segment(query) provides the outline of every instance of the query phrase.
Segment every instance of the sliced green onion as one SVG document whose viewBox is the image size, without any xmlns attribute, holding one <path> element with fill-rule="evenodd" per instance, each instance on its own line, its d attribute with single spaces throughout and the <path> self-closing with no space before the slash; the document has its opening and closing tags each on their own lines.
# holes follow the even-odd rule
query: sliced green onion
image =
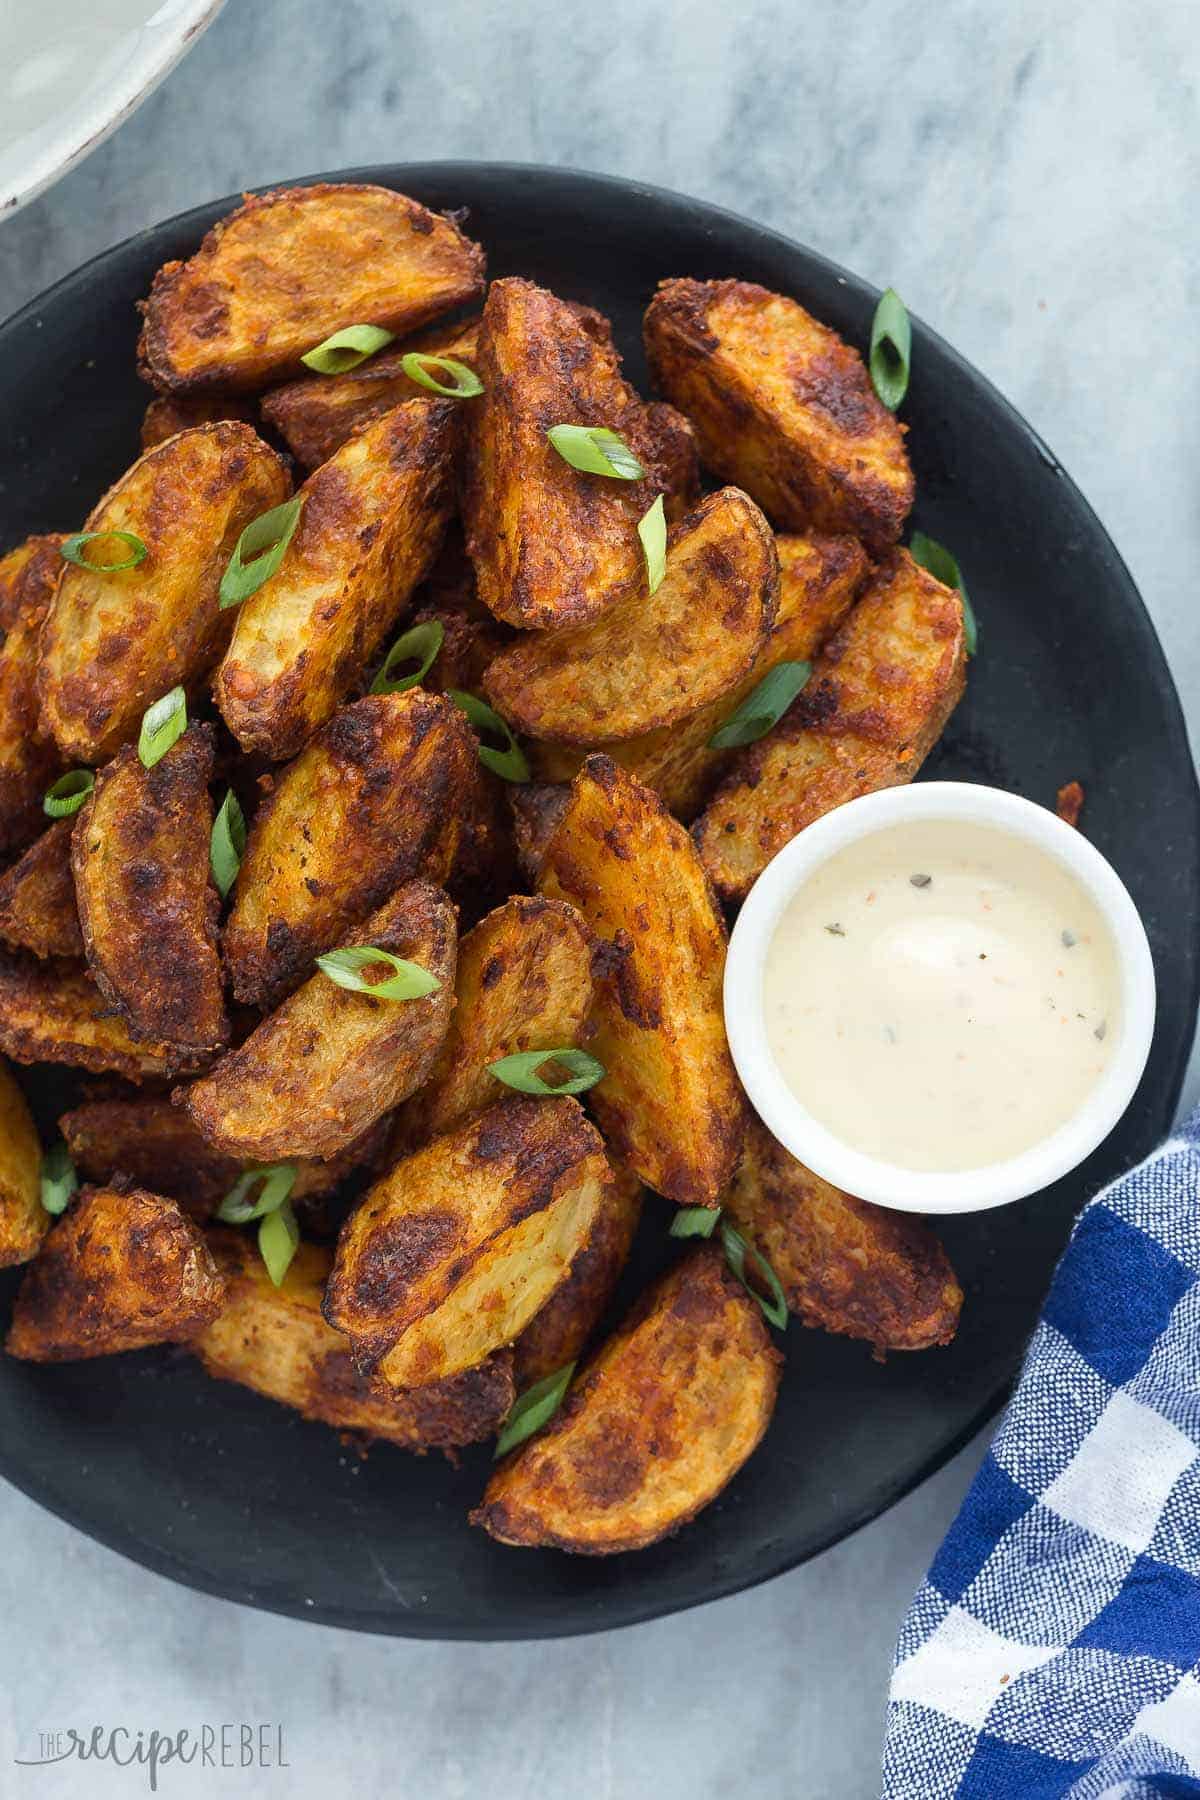
<svg viewBox="0 0 1200 1800">
<path fill-rule="evenodd" d="M 241 533 L 222 578 L 219 590 L 219 606 L 223 609 L 240 604 L 256 592 L 278 569 L 298 523 L 304 496 L 298 495 L 258 516 Z"/>
<path fill-rule="evenodd" d="M 81 808 L 94 788 L 95 778 L 92 769 L 80 768 L 69 771 L 57 779 L 46 792 L 43 799 L 43 810 L 46 815 L 55 819 L 71 816 Z"/>
<path fill-rule="evenodd" d="M 478 697 L 460 690 L 447 689 L 445 696 L 458 706 L 478 733 L 489 732 L 505 741 L 506 748 L 502 750 L 480 743 L 478 751 L 481 763 L 510 783 L 525 783 L 531 779 L 531 771 L 526 757 L 506 721 Z"/>
<path fill-rule="evenodd" d="M 444 626 L 440 620 L 429 620 L 417 624 L 404 633 L 393 643 L 370 689 L 372 695 L 404 692 L 421 683 L 435 661 L 444 641 Z M 393 672 L 403 664 L 412 661 L 420 663 L 416 670 L 400 676 Z"/>
<path fill-rule="evenodd" d="M 642 545 L 648 580 L 648 592 L 652 597 L 662 582 L 666 568 L 667 530 L 663 496 L 659 495 L 639 522 L 637 529 Z"/>
<path fill-rule="evenodd" d="M 512 1054 L 488 1065 L 489 1071 L 506 1085 L 522 1093 L 540 1096 L 571 1095 L 587 1091 L 604 1077 L 606 1071 L 604 1065 L 584 1051 L 573 1048 L 559 1048 Z M 553 1063 L 568 1071 L 567 1079 L 560 1082 L 548 1082 L 536 1072 L 548 1063 Z"/>
<path fill-rule="evenodd" d="M 66 1144 L 60 1139 L 43 1153 L 40 1171 L 40 1192 L 41 1204 L 47 1213 L 58 1215 L 63 1212 L 79 1185 L 77 1173 Z"/>
<path fill-rule="evenodd" d="M 571 1362 L 531 1386 L 515 1402 L 497 1439 L 494 1455 L 497 1459 L 528 1439 L 532 1434 L 543 1427 L 554 1416 L 562 1402 L 576 1365 Z"/>
<path fill-rule="evenodd" d="M 787 1301 L 776 1273 L 766 1258 L 733 1227 L 723 1221 L 721 1228 L 721 1237 L 728 1264 L 745 1289 L 758 1303 L 764 1315 L 775 1328 L 781 1331 L 786 1328 L 788 1317 Z M 745 1267 L 748 1254 L 770 1289 L 770 1300 L 765 1296 L 747 1279 Z"/>
<path fill-rule="evenodd" d="M 140 537 L 130 531 L 112 530 L 79 533 L 66 538 L 60 547 L 61 556 L 75 565 L 93 572 L 119 572 L 139 565 L 148 555 L 148 547 Z M 94 542 L 104 543 L 115 540 L 125 546 L 129 553 L 122 561 L 95 561 L 84 555 L 85 547 Z"/>
<path fill-rule="evenodd" d="M 210 834 L 210 864 L 214 881 L 222 898 L 227 896 L 238 874 L 247 839 L 245 820 L 239 801 L 231 788 L 227 793 L 214 818 Z"/>
<path fill-rule="evenodd" d="M 770 670 L 735 711 L 707 742 L 710 750 L 734 748 L 757 741 L 773 728 L 806 684 L 811 674 L 811 664 L 806 661 L 783 661 Z"/>
<path fill-rule="evenodd" d="M 354 946 L 335 950 L 316 958 L 316 966 L 341 988 L 389 1001 L 410 1001 L 441 989 L 441 982 L 421 965 L 400 958 L 388 950 L 373 946 Z M 393 976 L 375 984 L 369 983 L 359 971 L 369 965 L 389 965 L 395 972 Z"/>
<path fill-rule="evenodd" d="M 401 367 L 407 376 L 422 387 L 441 395 L 456 398 L 474 397 L 484 392 L 483 384 L 473 370 L 458 359 L 411 351 L 401 357 Z M 449 375 L 453 385 L 444 384 L 429 372 L 431 368 Z"/>
<path fill-rule="evenodd" d="M 350 371 L 393 341 L 396 334 L 384 328 L 366 324 L 349 326 L 332 334 L 301 357 L 302 364 L 320 375 L 334 375 Z"/>
<path fill-rule="evenodd" d="M 977 621 L 955 556 L 945 547 L 922 532 L 916 530 L 910 539 L 909 551 L 914 560 L 944 585 L 956 589 L 959 594 L 963 610 L 965 648 L 968 657 L 974 657 L 977 651 L 979 635 Z"/>
<path fill-rule="evenodd" d="M 567 424 L 560 424 L 549 428 L 546 435 L 557 453 L 574 469 L 617 479 L 634 481 L 644 478 L 645 471 L 634 453 L 620 436 L 609 428 Z"/>
<path fill-rule="evenodd" d="M 275 1212 L 290 1196 L 297 1174 L 296 1166 L 289 1162 L 246 1169 L 219 1205 L 215 1216 L 222 1222 L 239 1225 Z M 251 1197 L 254 1189 L 261 1183 L 257 1197 Z"/>
<path fill-rule="evenodd" d="M 718 1207 L 693 1206 L 678 1209 L 671 1223 L 669 1235 L 679 1238 L 697 1237 L 706 1238 L 710 1237 L 721 1217 L 722 1209 Z"/>
<path fill-rule="evenodd" d="M 888 288 L 882 295 L 875 311 L 871 332 L 869 366 L 872 382 L 879 400 L 893 413 L 903 400 L 909 385 L 911 353 L 911 323 L 904 304 L 895 290 Z"/>
<path fill-rule="evenodd" d="M 182 686 L 176 686 L 149 707 L 143 716 L 138 746 L 139 758 L 147 770 L 157 764 L 187 728 L 186 696 Z"/>
<path fill-rule="evenodd" d="M 258 1231 L 258 1248 L 272 1282 L 278 1288 L 283 1282 L 300 1242 L 300 1232 L 291 1201 L 286 1199 L 276 1209 L 262 1217 Z"/>
</svg>

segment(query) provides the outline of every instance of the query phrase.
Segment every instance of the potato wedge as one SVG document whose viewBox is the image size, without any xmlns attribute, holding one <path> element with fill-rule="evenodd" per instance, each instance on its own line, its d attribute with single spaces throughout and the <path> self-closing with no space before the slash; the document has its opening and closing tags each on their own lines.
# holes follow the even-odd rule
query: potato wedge
<svg viewBox="0 0 1200 1800">
<path fill-rule="evenodd" d="M 614 1165 L 612 1194 L 597 1216 L 588 1237 L 572 1261 L 567 1277 L 525 1328 L 513 1346 L 513 1373 L 519 1392 L 578 1359 L 605 1314 L 627 1262 L 642 1211 L 643 1186 L 636 1174 Z"/>
<path fill-rule="evenodd" d="M 723 901 L 740 901 L 771 858 L 803 827 L 851 797 L 910 781 L 940 736 L 965 687 L 965 656 L 961 600 L 914 562 L 905 550 L 888 557 L 816 664 L 809 685 L 769 736 L 732 754 L 727 773 L 692 831 L 708 874 Z"/>
<path fill-rule="evenodd" d="M 62 759 L 55 743 L 40 727 L 37 682 L 40 630 L 62 565 L 59 536 L 33 537 L 0 559 L 0 855 L 6 855 L 28 843 L 44 827 L 43 796 L 62 768 Z"/>
<path fill-rule="evenodd" d="M 71 864 L 72 818 L 64 818 L 49 826 L 0 880 L 0 938 L 12 947 L 29 950 L 38 957 L 82 958 L 84 951 Z"/>
<path fill-rule="evenodd" d="M 42 724 L 68 760 L 97 764 L 137 736 L 145 709 L 178 683 L 192 688 L 218 660 L 232 627 L 232 614 L 219 608 L 218 589 L 235 544 L 246 524 L 287 498 L 290 485 L 282 463 L 247 424 L 225 421 L 182 432 L 144 454 L 95 507 L 86 523 L 87 532 L 126 531 L 141 539 L 150 552 L 139 565 L 116 572 L 64 565 L 42 628 L 38 683 Z"/>
<path fill-rule="evenodd" d="M 877 555 L 897 541 L 913 502 L 915 486 L 904 443 L 905 429 L 877 398 L 860 354 L 792 300 L 742 281 L 669 280 L 661 283 L 645 315 L 645 349 L 655 386 L 690 418 L 698 436 L 701 460 L 722 478 L 747 490 L 780 529 L 854 533 Z"/>
<path fill-rule="evenodd" d="M 24 1096 L 6 1066 L 0 1062 L 0 1268 L 26 1262 L 36 1254 L 48 1230 L 52 1218 L 42 1205 L 40 1178 L 42 1155 L 38 1134 Z"/>
<path fill-rule="evenodd" d="M 92 794 L 75 819 L 71 853 L 80 920 L 88 961 L 99 988 L 118 1008 L 135 1038 L 169 1043 L 183 1060 L 205 1059 L 219 1051 L 229 1039 L 217 945 L 218 894 L 210 875 L 208 848 L 213 815 L 207 787 L 213 764 L 212 727 L 196 723 L 148 770 L 130 745 L 99 771 Z"/>
<path fill-rule="evenodd" d="M 742 1162 L 724 1202 L 725 1214 L 770 1262 L 784 1290 L 790 1310 L 812 1326 L 866 1340 L 879 1352 L 922 1349 L 953 1340 L 964 1296 L 940 1241 L 925 1221 L 913 1215 L 889 1211 L 837 1190 L 792 1157 L 755 1117 L 749 1127 Z"/>
<path fill-rule="evenodd" d="M 253 404 L 235 396 L 216 393 L 199 393 L 191 395 L 160 395 L 151 400 L 144 413 L 140 433 L 142 451 L 148 451 L 182 431 L 201 425 L 227 420 L 238 420 L 255 425 L 257 417 Z"/>
<path fill-rule="evenodd" d="M 188 1339 L 202 1329 L 221 1309 L 224 1281 L 202 1237 L 173 1201 L 141 1189 L 85 1188 L 50 1233 L 18 1290 L 5 1347 L 11 1356 L 38 1362 L 78 1360 Z"/>
<path fill-rule="evenodd" d="M 603 755 L 592 755 L 571 787 L 569 803 L 546 851 L 537 885 L 542 894 L 574 903 L 595 935 L 605 940 L 598 966 L 592 1051 L 607 1071 L 588 1101 L 613 1151 L 652 1188 L 682 1205 L 714 1205 L 731 1177 L 740 1152 L 748 1108 L 730 1057 L 724 1026 L 722 988 L 727 934 L 702 868 L 684 828 L 668 814 L 657 796 Z"/>
<path fill-rule="evenodd" d="M 644 1548 L 685 1526 L 721 1492 L 759 1444 L 773 1413 L 782 1362 L 756 1303 L 730 1272 L 717 1248 L 705 1245 L 687 1254 L 645 1297 L 574 1382 L 561 1408 L 543 1430 L 501 1463 L 471 1519 L 501 1542 L 522 1547 L 550 1547 L 581 1554 L 607 1554 Z"/>
<path fill-rule="evenodd" d="M 350 945 L 371 945 L 425 967 L 441 984 L 432 994 L 409 1001 L 390 1001 L 343 989 L 319 970 L 204 1078 L 176 1094 L 210 1145 L 246 1162 L 266 1163 L 298 1157 L 332 1158 L 418 1086 L 428 1074 L 447 1029 L 454 998 L 456 935 L 453 909 L 442 891 L 421 880 L 405 885 L 345 940 Z M 392 970 L 382 963 L 363 970 L 366 979 L 387 978 Z"/>
<path fill-rule="evenodd" d="M 346 1338 L 327 1324 L 321 1313 L 322 1295 L 333 1257 L 327 1248 L 303 1241 L 278 1289 L 272 1283 L 250 1235 L 215 1229 L 207 1239 L 227 1283 L 223 1310 L 192 1344 L 209 1375 L 238 1382 L 301 1413 L 304 1417 L 413 1450 L 456 1448 L 495 1436 L 514 1400 L 511 1353 L 500 1351 L 476 1368 L 409 1393 L 381 1388 L 355 1370 Z"/>
<path fill-rule="evenodd" d="M 478 779 L 477 743 L 460 710 L 447 700 L 413 689 L 403 693 L 367 697 L 340 710 L 296 760 L 279 774 L 253 820 L 224 935 L 224 955 L 234 993 L 241 1002 L 268 1006 L 311 974 L 314 957 L 338 944 L 400 885 L 420 875 L 440 886 L 446 880 L 459 850 L 469 798 Z"/>
<path fill-rule="evenodd" d="M 779 602 L 779 569 L 773 536 L 758 507 L 736 488 L 713 493 L 668 534 L 666 573 L 654 595 L 633 588 L 586 625 L 522 637 L 490 663 L 484 684 L 489 699 L 510 723 L 530 736 L 589 746 L 633 737 L 671 725 L 721 698 L 744 676 L 767 643 Z"/>
<path fill-rule="evenodd" d="M 392 1387 L 420 1387 L 472 1367 L 519 1335 L 561 1282 L 611 1196 L 612 1178 L 599 1135 L 573 1098 L 531 1100 L 516 1096 L 498 1103 L 399 1163 L 373 1188 L 343 1228 L 324 1301 L 325 1317 L 351 1341 L 356 1365 Z"/>
<path fill-rule="evenodd" d="M 536 884 L 548 845 L 569 804 L 571 787 L 564 783 L 541 783 L 531 782 L 511 788 L 509 798 L 518 867 L 524 879 L 531 885 Z"/>
<path fill-rule="evenodd" d="M 144 311 L 139 357 L 142 375 L 161 391 L 181 392 L 205 387 L 250 390 L 302 371 L 301 357 L 337 330 L 364 322 L 407 333 L 477 296 L 483 287 L 484 255 L 448 217 L 431 212 L 405 196 L 375 185 L 319 183 L 252 196 L 207 234 L 197 252 L 185 262 L 170 262 L 157 272 Z"/>
<path fill-rule="evenodd" d="M 701 484 L 696 435 L 691 423 L 683 413 L 663 402 L 653 402 L 643 408 L 643 426 L 638 438 L 646 450 L 647 460 L 662 488 L 666 516 L 669 523 L 677 523 L 696 507 L 701 498 Z"/>
<path fill-rule="evenodd" d="M 301 517 L 277 571 L 238 608 L 232 641 L 215 679 L 215 695 L 225 721 L 244 749 L 263 751 L 276 761 L 294 755 L 332 715 L 402 612 L 437 554 L 451 511 L 450 459 L 456 427 L 453 401 L 415 400 L 393 409 L 350 441 L 303 484 Z"/>
<path fill-rule="evenodd" d="M 134 1040 L 114 1006 L 102 994 L 82 964 L 63 962 L 40 962 L 30 957 L 0 953 L 0 1052 L 19 1063 L 56 1063 L 79 1067 L 94 1073 L 114 1073 L 134 1082 L 175 1072 L 179 1058 L 168 1044 Z"/>
</svg>

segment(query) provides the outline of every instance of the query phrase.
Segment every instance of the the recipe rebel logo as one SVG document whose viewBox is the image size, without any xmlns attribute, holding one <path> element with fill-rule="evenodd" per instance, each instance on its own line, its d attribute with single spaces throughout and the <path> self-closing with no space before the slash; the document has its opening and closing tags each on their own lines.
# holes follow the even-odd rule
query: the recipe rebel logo
<svg viewBox="0 0 1200 1800">
<path fill-rule="evenodd" d="M 160 1772 L 173 1764 L 210 1770 L 287 1769 L 283 1723 L 235 1722 L 179 1728 L 173 1731 L 137 1727 L 93 1725 L 81 1731 L 71 1727 L 37 1733 L 36 1754 L 18 1755 L 13 1760 L 16 1765 L 29 1768 L 47 1767 L 70 1762 L 103 1763 L 144 1773 L 150 1793 L 158 1792 Z"/>
</svg>

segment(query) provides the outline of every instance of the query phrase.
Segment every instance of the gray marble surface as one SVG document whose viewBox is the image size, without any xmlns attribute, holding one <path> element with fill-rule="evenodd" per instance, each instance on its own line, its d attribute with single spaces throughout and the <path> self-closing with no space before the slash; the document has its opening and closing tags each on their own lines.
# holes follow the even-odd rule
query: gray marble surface
<svg viewBox="0 0 1200 1800">
<path fill-rule="evenodd" d="M 1194 589 L 1200 558 L 1200 431 L 1195 352 L 1200 266 L 1193 212 L 1200 174 L 1194 10 L 1183 0 L 1095 0 L 1088 6 L 873 0 L 851 11 L 831 0 L 648 0 L 446 0 L 427 10 L 383 0 L 231 0 L 217 24 L 138 116 L 47 196 L 0 225 L 0 317 L 100 248 L 172 212 L 241 186 L 373 160 L 458 156 L 563 162 L 658 181 L 755 215 L 904 294 L 911 305 L 993 378 L 1050 442 L 1110 528 L 1152 610 L 1197 732 L 1200 727 L 1200 646 Z M 499 1799 L 624 1800 L 784 1793 L 808 1800 L 869 1800 L 877 1791 L 878 1740 L 890 1650 L 898 1619 L 983 1451 L 978 1443 L 880 1522 L 813 1564 L 756 1592 L 621 1634 L 557 1645 L 470 1647 L 378 1642 L 258 1615 L 179 1590 L 95 1547 L 5 1488 L 0 1501 L 0 1792 L 102 1799 L 146 1790 L 137 1770 L 13 1767 L 13 1757 L 37 1755 L 37 1732 L 85 1720 L 161 1729 L 250 1718 L 283 1721 L 288 1770 L 165 1771 L 163 1794 L 356 1794 L 453 1800 L 482 1788 Z"/>
</svg>

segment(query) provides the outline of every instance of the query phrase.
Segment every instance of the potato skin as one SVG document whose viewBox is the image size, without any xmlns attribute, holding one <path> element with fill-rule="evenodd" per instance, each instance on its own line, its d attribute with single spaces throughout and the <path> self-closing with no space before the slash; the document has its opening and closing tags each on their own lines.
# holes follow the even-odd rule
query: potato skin
<svg viewBox="0 0 1200 1800">
<path fill-rule="evenodd" d="M 79 1067 L 94 1073 L 115 1073 L 133 1082 L 173 1073 L 179 1061 L 169 1045 L 132 1039 L 126 1024 L 82 965 L 68 962 L 40 962 L 30 957 L 0 953 L 0 1052 L 20 1063 L 57 1063 Z"/>
<path fill-rule="evenodd" d="M 238 608 L 231 643 L 218 671 L 214 691 L 224 719 L 245 750 L 263 752 L 276 761 L 292 756 L 333 714 L 401 614 L 435 558 L 452 511 L 451 456 L 457 423 L 453 401 L 415 400 L 393 409 L 352 439 L 304 483 L 299 523 L 277 571 Z"/>
<path fill-rule="evenodd" d="M 0 1062 L 0 1268 L 26 1262 L 37 1253 L 52 1219 L 42 1205 L 40 1179 L 42 1155 L 37 1131 L 22 1092 L 5 1065 Z"/>
<path fill-rule="evenodd" d="M 149 555 L 138 566 L 117 572 L 92 571 L 64 562 L 41 632 L 38 684 L 42 725 L 68 760 L 97 764 L 137 736 L 145 709 L 178 683 L 192 689 L 219 657 L 232 627 L 232 613 L 219 610 L 218 589 L 235 544 L 246 524 L 286 499 L 291 487 L 283 464 L 246 423 L 223 421 L 182 432 L 144 454 L 94 508 L 86 523 L 86 531 L 128 530 L 148 545 Z"/>
<path fill-rule="evenodd" d="M 808 685 L 778 726 L 761 741 L 732 753 L 726 775 L 692 830 L 706 869 L 720 898 L 740 902 L 773 855 L 806 825 L 852 797 L 911 781 L 941 734 L 965 687 L 965 654 L 961 600 L 900 551 L 885 560 L 836 635 L 825 645 Z"/>
<path fill-rule="evenodd" d="M 691 418 L 699 439 L 701 460 L 725 480 L 745 488 L 780 529 L 854 533 L 877 555 L 897 541 L 916 489 L 904 445 L 905 430 L 877 398 L 860 355 L 794 301 L 742 281 L 667 280 L 661 283 L 645 315 L 645 349 L 655 386 Z"/>
<path fill-rule="evenodd" d="M 140 372 L 158 389 L 177 393 L 212 386 L 243 392 L 303 371 L 301 357 L 337 330 L 359 322 L 384 326 L 399 334 L 411 331 L 481 293 L 484 253 L 448 219 L 391 190 L 372 185 L 319 183 L 247 197 L 243 205 L 211 229 L 190 260 L 165 264 L 156 274 L 146 303 L 139 349 Z"/>
<path fill-rule="evenodd" d="M 50 1233 L 23 1280 L 15 1301 L 5 1348 L 11 1356 L 41 1362 L 78 1360 L 191 1338 L 215 1316 L 222 1304 L 223 1280 L 202 1237 L 174 1202 L 141 1189 L 85 1188 Z"/>
<path fill-rule="evenodd" d="M 442 984 L 434 993 L 410 1001 L 392 1002 L 345 990 L 318 971 L 205 1077 L 175 1095 L 211 1146 L 246 1162 L 266 1163 L 299 1156 L 331 1159 L 424 1081 L 445 1035 L 454 998 L 456 931 L 453 909 L 443 892 L 425 881 L 414 881 L 401 888 L 345 940 L 348 944 L 377 946 L 426 967 Z"/>
<path fill-rule="evenodd" d="M 579 1358 L 607 1309 L 627 1261 L 642 1213 L 643 1187 L 640 1179 L 629 1170 L 614 1166 L 611 1197 L 600 1210 L 585 1242 L 572 1261 L 567 1277 L 529 1323 L 513 1345 L 514 1377 L 519 1392 Z"/>
<path fill-rule="evenodd" d="M 516 728 L 534 737 L 587 746 L 633 737 L 671 725 L 719 699 L 744 675 L 769 639 L 780 597 L 778 560 L 771 529 L 755 504 L 737 489 L 727 488 L 709 496 L 668 534 L 666 573 L 654 596 L 634 588 L 587 624 L 547 634 L 527 634 L 491 662 L 484 685 L 490 701 Z"/>
<path fill-rule="evenodd" d="M 99 771 L 92 794 L 75 819 L 71 855 L 80 920 L 88 961 L 99 988 L 119 1009 L 135 1039 L 169 1042 L 182 1060 L 204 1059 L 218 1052 L 229 1039 L 217 945 L 218 894 L 210 878 L 209 851 L 212 811 L 208 790 L 213 761 L 212 727 L 195 724 L 148 770 L 130 745 Z"/>
<path fill-rule="evenodd" d="M 607 1072 L 589 1095 L 589 1103 L 613 1151 L 652 1188 L 682 1205 L 713 1205 L 732 1176 L 741 1147 L 748 1107 L 731 1059 L 725 1033 L 722 993 L 727 934 L 698 858 L 684 828 L 669 816 L 658 797 L 604 755 L 590 755 L 572 786 L 566 810 L 548 845 L 538 880 L 540 893 L 574 903 L 602 944 L 596 967 L 595 1032 L 590 1047 Z"/>
<path fill-rule="evenodd" d="M 532 885 L 536 884 L 549 843 L 567 809 L 570 799 L 570 786 L 563 782 L 547 783 L 530 782 L 512 788 L 509 797 L 518 867 L 524 879 Z"/>
<path fill-rule="evenodd" d="M 74 820 L 68 817 L 52 823 L 0 880 L 0 938 L 14 948 L 29 950 L 40 958 L 82 958 L 84 951 L 71 866 L 71 839 Z"/>
<path fill-rule="evenodd" d="M 46 825 L 42 804 L 45 791 L 61 770 L 62 760 L 56 745 L 40 725 L 37 680 L 40 630 L 62 566 L 59 535 L 31 538 L 0 559 L 0 855 L 6 855 L 28 843 Z"/>
<path fill-rule="evenodd" d="M 728 1269 L 717 1248 L 706 1245 L 687 1253 L 645 1297 L 574 1382 L 563 1404 L 547 1426 L 501 1463 L 471 1519 L 503 1543 L 595 1555 L 642 1549 L 682 1528 L 719 1494 L 758 1446 L 773 1413 L 782 1364 L 757 1305 Z"/>
<path fill-rule="evenodd" d="M 726 1216 L 771 1263 L 781 1283 L 791 1311 L 812 1326 L 866 1340 L 877 1352 L 918 1350 L 953 1341 L 964 1296 L 941 1243 L 924 1219 L 889 1211 L 839 1191 L 793 1158 L 755 1117 L 749 1126 L 742 1163 L 724 1202 Z"/>
<path fill-rule="evenodd" d="M 413 689 L 399 694 L 368 696 L 340 710 L 297 759 L 278 775 L 253 821 L 223 937 L 224 958 L 236 999 L 248 1004 L 271 1005 L 311 974 L 314 957 L 335 946 L 403 883 L 421 876 L 441 886 L 450 873 L 460 846 L 468 802 L 479 776 L 476 741 L 460 710 L 447 700 Z"/>
<path fill-rule="evenodd" d="M 179 432 L 201 425 L 227 420 L 239 420 L 255 426 L 257 417 L 253 404 L 233 396 L 216 393 L 199 393 L 192 395 L 159 395 L 150 401 L 143 416 L 140 432 L 141 449 L 145 452 L 168 440 Z"/>
</svg>

